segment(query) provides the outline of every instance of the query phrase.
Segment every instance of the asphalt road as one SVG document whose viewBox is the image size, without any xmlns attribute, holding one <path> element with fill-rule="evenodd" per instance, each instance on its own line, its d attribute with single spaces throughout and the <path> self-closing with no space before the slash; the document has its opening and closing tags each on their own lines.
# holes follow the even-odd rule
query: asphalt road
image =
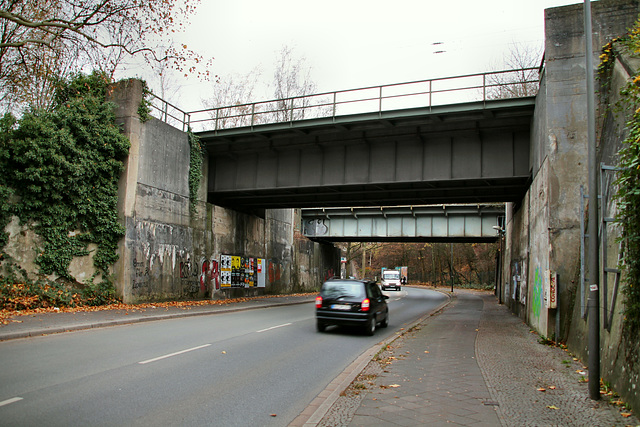
<svg viewBox="0 0 640 427">
<path fill-rule="evenodd" d="M 405 288 L 400 292 L 389 292 L 390 324 L 387 329 L 378 329 L 372 338 L 357 331 L 341 328 L 328 328 L 326 333 L 316 333 L 313 304 L 306 304 L 152 322 L 32 338 L 0 342 L 0 426 L 132 425 L 286 426 L 341 372 L 364 351 L 437 307 L 446 297 L 438 292 L 421 289 Z"/>
</svg>

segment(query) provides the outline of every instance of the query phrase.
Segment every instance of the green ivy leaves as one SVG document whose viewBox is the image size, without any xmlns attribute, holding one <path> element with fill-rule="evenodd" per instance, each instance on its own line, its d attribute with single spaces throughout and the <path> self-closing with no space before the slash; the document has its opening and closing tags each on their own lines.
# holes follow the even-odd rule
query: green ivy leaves
<svg viewBox="0 0 640 427">
<path fill-rule="evenodd" d="M 11 215 L 19 216 L 21 223 L 32 224 L 44 242 L 36 260 L 43 274 L 56 274 L 68 280 L 72 279 L 68 271 L 71 260 L 75 257 L 87 255 L 89 243 L 94 243 L 98 248 L 94 256 L 94 265 L 103 278 L 108 279 L 108 269 L 117 259 L 117 243 L 124 235 L 125 230 L 119 223 L 116 209 L 118 182 L 129 148 L 129 142 L 115 123 L 114 105 L 105 101 L 109 79 L 99 72 L 88 75 L 76 75 L 66 82 L 57 82 L 54 108 L 50 111 L 35 110 L 27 112 L 18 122 L 8 114 L 0 121 L 0 168 L 5 171 L 0 178 L 0 225 L 6 225 Z M 0 248 L 6 244 L 6 234 L 0 235 Z"/>
<path fill-rule="evenodd" d="M 620 92 L 621 97 L 620 106 L 622 111 L 631 112 L 631 117 L 627 124 L 628 137 L 622 142 L 622 147 L 618 153 L 620 170 L 616 181 L 617 189 L 615 196 L 617 207 L 616 221 L 621 227 L 622 232 L 620 238 L 623 248 L 623 257 L 620 265 L 624 272 L 623 278 L 624 286 L 622 290 L 625 296 L 625 323 L 629 331 L 636 332 L 640 330 L 640 107 L 640 70 L 636 70 L 636 75 Z M 617 39 L 603 48 L 599 70 L 605 78 L 609 78 L 615 53 L 613 43 L 617 42 L 632 55 L 640 54 L 640 22 L 623 38 Z"/>
<path fill-rule="evenodd" d="M 202 174 L 203 156 L 203 151 L 204 149 L 201 144 L 200 138 L 198 137 L 189 128 L 188 134 L 190 149 L 189 186 L 190 208 L 191 213 L 195 213 L 197 208 L 197 195 L 203 173 Z"/>
</svg>

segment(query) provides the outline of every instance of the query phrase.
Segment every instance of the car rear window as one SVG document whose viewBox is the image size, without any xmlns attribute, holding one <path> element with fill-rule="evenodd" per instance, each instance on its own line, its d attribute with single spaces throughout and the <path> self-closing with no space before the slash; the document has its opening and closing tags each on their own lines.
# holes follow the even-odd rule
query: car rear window
<svg viewBox="0 0 640 427">
<path fill-rule="evenodd" d="M 322 287 L 321 294 L 324 298 L 331 299 L 343 298 L 348 299 L 352 298 L 360 300 L 365 298 L 365 288 L 363 283 L 355 282 L 345 282 L 335 281 L 333 282 L 325 282 Z"/>
</svg>

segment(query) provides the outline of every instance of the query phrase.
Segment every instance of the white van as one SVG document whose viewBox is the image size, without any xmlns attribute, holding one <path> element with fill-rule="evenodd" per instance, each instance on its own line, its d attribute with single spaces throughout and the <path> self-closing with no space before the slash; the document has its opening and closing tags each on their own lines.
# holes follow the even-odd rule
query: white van
<svg viewBox="0 0 640 427">
<path fill-rule="evenodd" d="M 382 275 L 381 286 L 382 290 L 390 289 L 401 290 L 401 279 L 399 270 L 385 269 L 387 270 L 382 271 Z"/>
</svg>

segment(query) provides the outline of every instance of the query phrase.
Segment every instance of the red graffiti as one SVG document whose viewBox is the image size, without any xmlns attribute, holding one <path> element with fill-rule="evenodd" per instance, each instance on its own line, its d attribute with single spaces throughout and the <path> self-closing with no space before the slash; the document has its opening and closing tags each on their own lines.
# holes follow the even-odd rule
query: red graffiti
<svg viewBox="0 0 640 427">
<path fill-rule="evenodd" d="M 330 269 L 326 272 L 325 277 L 325 281 L 329 279 L 334 277 L 335 276 L 334 271 L 333 269 Z"/>
<path fill-rule="evenodd" d="M 206 290 L 206 285 L 208 281 L 210 274 L 208 274 L 209 266 L 209 262 L 205 260 L 202 264 L 200 279 L 200 290 L 203 294 Z"/>
<path fill-rule="evenodd" d="M 211 277 L 213 281 L 216 290 L 220 290 L 220 273 L 219 264 L 217 260 L 212 260 L 211 263 Z"/>
<path fill-rule="evenodd" d="M 269 282 L 271 283 L 275 283 L 275 282 L 280 280 L 281 278 L 281 268 L 279 264 L 275 264 L 271 262 L 269 262 Z"/>
<path fill-rule="evenodd" d="M 210 260 L 212 261 L 205 260 L 202 264 L 201 268 L 200 281 L 200 292 L 207 293 L 211 288 L 211 284 L 216 290 L 220 289 L 220 276 L 219 265 L 217 260 Z"/>
</svg>

